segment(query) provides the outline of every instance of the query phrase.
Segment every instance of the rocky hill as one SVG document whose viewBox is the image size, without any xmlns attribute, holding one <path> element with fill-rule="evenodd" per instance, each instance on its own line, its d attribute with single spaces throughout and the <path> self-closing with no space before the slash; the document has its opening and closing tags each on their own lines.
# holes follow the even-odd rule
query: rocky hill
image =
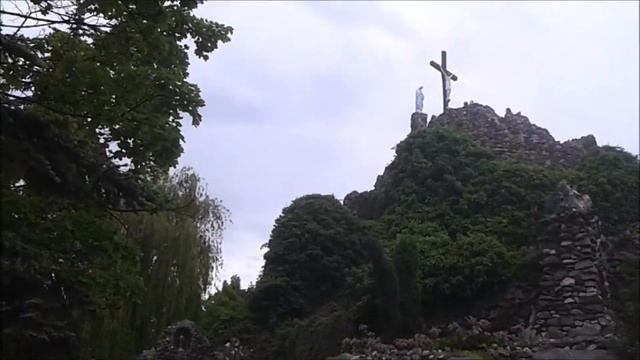
<svg viewBox="0 0 640 360">
<path fill-rule="evenodd" d="M 249 347 L 240 358 L 277 359 L 323 359 L 344 351 L 337 359 L 486 359 L 615 358 L 620 351 L 637 351 L 638 318 L 638 185 L 638 158 L 615 147 L 598 146 L 593 135 L 558 143 L 548 131 L 531 123 L 525 116 L 508 111 L 501 118 L 488 106 L 472 103 L 446 112 L 428 122 L 425 114 L 412 114 L 410 134 L 396 146 L 396 156 L 377 179 L 373 190 L 348 194 L 341 203 L 330 195 L 309 194 L 294 200 L 279 216 L 267 244 L 263 271 L 255 286 L 241 291 L 238 279 L 213 296 L 200 322 L 208 336 L 211 349 L 240 341 Z"/>
<path fill-rule="evenodd" d="M 509 108 L 503 117 L 497 115 L 491 107 L 476 103 L 465 103 L 462 108 L 449 109 L 444 113 L 428 121 L 426 114 L 414 113 L 411 118 L 411 136 L 424 136 L 416 134 L 439 128 L 447 129 L 467 137 L 499 159 L 546 168 L 559 168 L 563 169 L 575 167 L 588 156 L 597 154 L 600 149 L 593 134 L 562 142 L 556 141 L 549 131 L 530 122 L 527 117 L 519 113 L 513 114 Z M 391 183 L 396 164 L 392 163 L 377 180 L 374 188 L 377 189 Z M 358 196 L 358 192 L 352 192 L 345 197 L 345 205 L 353 204 Z"/>
<path fill-rule="evenodd" d="M 475 103 L 466 104 L 463 108 L 449 109 L 428 124 L 428 128 L 445 127 L 463 133 L 484 146 L 490 149 L 501 158 L 510 159 L 544 167 L 559 166 L 568 167 L 576 165 L 589 154 L 597 151 L 598 147 L 595 137 L 591 135 L 563 142 L 557 142 L 547 130 L 531 123 L 527 117 L 519 113 L 513 114 L 508 107 L 503 117 L 498 115 L 488 106 Z"/>
</svg>

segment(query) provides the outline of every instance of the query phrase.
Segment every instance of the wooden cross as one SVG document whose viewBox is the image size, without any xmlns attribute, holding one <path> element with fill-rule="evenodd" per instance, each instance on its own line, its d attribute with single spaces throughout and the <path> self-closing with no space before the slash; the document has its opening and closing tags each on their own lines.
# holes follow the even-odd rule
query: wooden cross
<svg viewBox="0 0 640 360">
<path fill-rule="evenodd" d="M 446 51 L 442 51 L 441 54 L 441 65 L 440 65 L 433 61 L 430 61 L 430 65 L 441 73 L 442 80 L 443 98 L 443 113 L 448 108 L 448 104 L 450 100 L 449 96 L 451 89 L 450 80 L 457 81 L 457 76 L 449 71 L 447 68 Z"/>
</svg>

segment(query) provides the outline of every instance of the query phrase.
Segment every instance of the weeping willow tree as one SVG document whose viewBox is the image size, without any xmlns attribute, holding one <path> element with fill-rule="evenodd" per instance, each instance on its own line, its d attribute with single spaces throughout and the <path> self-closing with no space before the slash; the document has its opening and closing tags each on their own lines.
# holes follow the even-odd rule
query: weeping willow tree
<svg viewBox="0 0 640 360">
<path fill-rule="evenodd" d="M 200 177 L 189 168 L 183 168 L 156 184 L 157 196 L 165 198 L 172 206 L 166 210 L 153 213 L 134 213 L 123 217 L 128 236 L 140 249 L 140 276 L 144 288 L 140 297 L 118 310 L 114 317 L 103 325 L 104 330 L 108 329 L 108 340 L 101 343 L 95 353 L 106 358 L 122 358 L 134 354 L 151 345 L 161 330 L 172 323 L 186 318 L 196 320 L 201 314 L 204 298 L 222 264 L 221 249 L 221 235 L 228 217 L 228 211 L 218 199 L 210 197 Z"/>
</svg>

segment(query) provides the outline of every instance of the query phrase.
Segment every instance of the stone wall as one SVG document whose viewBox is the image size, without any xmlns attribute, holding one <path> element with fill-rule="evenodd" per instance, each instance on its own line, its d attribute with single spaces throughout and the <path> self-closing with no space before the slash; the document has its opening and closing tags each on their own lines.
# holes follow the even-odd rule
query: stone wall
<svg viewBox="0 0 640 360">
<path fill-rule="evenodd" d="M 411 123 L 410 121 L 411 132 L 416 131 L 420 129 L 426 128 L 428 123 L 428 115 L 423 113 L 418 112 L 414 112 L 411 116 Z"/>
<path fill-rule="evenodd" d="M 498 116 L 493 109 L 488 106 L 474 103 L 466 104 L 461 108 L 449 109 L 431 121 L 427 127 L 446 127 L 463 133 L 490 149 L 498 156 L 502 158 L 517 160 L 532 164 L 548 167 L 553 166 L 569 167 L 575 165 L 587 154 L 598 149 L 595 138 L 591 135 L 561 143 L 555 140 L 551 134 L 545 129 L 532 124 L 527 117 L 519 113 L 513 114 L 508 108 L 504 117 Z"/>
<path fill-rule="evenodd" d="M 418 112 L 414 112 L 411 117 L 411 121 L 410 125 L 412 133 L 414 131 L 416 131 L 425 128 L 427 128 L 428 122 L 428 115 L 424 113 Z M 433 115 L 432 118 L 434 118 Z"/>
<path fill-rule="evenodd" d="M 591 201 L 587 195 L 580 195 L 563 181 L 550 203 L 551 215 L 542 220 L 542 233 L 538 241 L 543 255 L 540 264 L 543 268 L 543 274 L 540 285 L 540 294 L 537 299 L 533 316 L 533 327 L 537 333 L 548 339 L 549 345 L 557 347 L 569 346 L 573 349 L 585 349 L 606 348 L 614 333 L 614 324 L 608 304 L 609 290 L 606 267 L 605 248 L 606 241 L 601 232 L 599 220 L 591 211 Z"/>
</svg>

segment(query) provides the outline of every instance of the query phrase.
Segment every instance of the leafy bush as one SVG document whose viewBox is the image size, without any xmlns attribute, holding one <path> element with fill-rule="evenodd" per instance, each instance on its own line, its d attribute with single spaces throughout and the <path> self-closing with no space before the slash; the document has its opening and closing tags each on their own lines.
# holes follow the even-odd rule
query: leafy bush
<svg viewBox="0 0 640 360">
<path fill-rule="evenodd" d="M 533 244 L 536 236 L 536 223 L 540 216 L 546 197 L 562 177 L 567 176 L 564 172 L 495 159 L 485 150 L 463 136 L 446 129 L 431 129 L 427 131 L 411 134 L 396 147 L 396 157 L 376 183 L 374 190 L 358 195 L 349 204 L 359 215 L 377 220 L 387 232 L 383 236 L 387 241 L 386 247 L 389 252 L 392 247 L 389 242 L 413 223 L 423 224 L 430 223 L 437 224 L 452 238 L 472 232 L 482 233 L 493 236 L 511 247 Z"/>
<path fill-rule="evenodd" d="M 605 146 L 597 154 L 587 158 L 577 167 L 572 179 L 573 182 L 581 193 L 589 194 L 593 202 L 594 211 L 600 218 L 603 223 L 603 231 L 608 235 L 616 235 L 623 231 L 631 224 L 637 222 L 640 218 L 640 164 L 638 157 L 618 148 Z"/>
<path fill-rule="evenodd" d="M 268 323 L 301 316 L 310 313 L 336 295 L 344 286 L 349 269 L 366 264 L 367 258 L 362 249 L 364 231 L 358 219 L 332 196 L 308 195 L 295 200 L 291 205 L 284 209 L 282 214 L 277 220 L 269 241 L 266 245 L 269 249 L 264 256 L 265 262 L 262 274 L 256 285 L 255 293 L 251 301 L 255 313 Z"/>
<path fill-rule="evenodd" d="M 42 198 L 3 190 L 2 203 L 2 276 L 3 358 L 19 359 L 36 358 L 78 358 L 92 351 L 91 344 L 97 344 L 99 336 L 90 330 L 101 329 L 101 319 L 114 315 L 113 310 L 139 299 L 143 288 L 137 256 L 139 248 L 127 240 L 117 224 L 105 212 L 89 207 L 78 207 L 65 201 Z M 121 342 L 123 347 L 131 346 L 131 342 Z"/>
<path fill-rule="evenodd" d="M 400 238 L 395 247 L 393 261 L 398 279 L 399 295 L 398 305 L 400 313 L 399 335 L 404 336 L 410 336 L 417 331 L 419 331 L 422 324 L 421 317 L 420 293 L 418 281 L 419 263 L 420 259 L 416 242 L 413 238 L 406 236 Z"/>
<path fill-rule="evenodd" d="M 224 344 L 233 338 L 239 339 L 242 344 L 247 344 L 252 340 L 255 330 L 251 322 L 247 301 L 247 291 L 241 289 L 240 278 L 237 276 L 232 276 L 230 282 L 224 281 L 220 290 L 213 294 L 206 300 L 203 314 L 199 323 L 202 328 L 206 333 L 208 338 L 212 344 L 220 346 Z"/>
<path fill-rule="evenodd" d="M 303 320 L 296 320 L 288 324 L 282 328 L 278 335 L 282 340 L 282 347 L 274 353 L 276 359 L 288 359 L 295 360 L 299 359 L 320 360 L 324 359 L 329 356 L 334 355 L 340 351 L 341 343 L 342 339 L 353 335 L 355 331 L 355 319 L 353 311 L 334 304 L 326 309 L 315 314 Z"/>
<path fill-rule="evenodd" d="M 492 290 L 496 286 L 509 279 L 512 272 L 512 261 L 509 252 L 505 246 L 494 238 L 483 234 L 473 233 L 466 236 L 461 236 L 456 239 L 452 239 L 442 236 L 427 236 L 418 243 L 418 250 L 420 258 L 420 270 L 422 281 L 422 292 L 425 297 L 432 299 L 469 299 L 483 291 Z"/>
<path fill-rule="evenodd" d="M 638 272 L 640 264 L 640 260 L 637 256 L 633 255 L 626 258 L 620 266 L 620 272 L 612 287 L 612 307 L 615 312 L 618 332 L 621 336 L 619 349 L 621 353 L 621 358 L 629 358 L 638 359 L 640 355 L 640 275 Z"/>
</svg>

